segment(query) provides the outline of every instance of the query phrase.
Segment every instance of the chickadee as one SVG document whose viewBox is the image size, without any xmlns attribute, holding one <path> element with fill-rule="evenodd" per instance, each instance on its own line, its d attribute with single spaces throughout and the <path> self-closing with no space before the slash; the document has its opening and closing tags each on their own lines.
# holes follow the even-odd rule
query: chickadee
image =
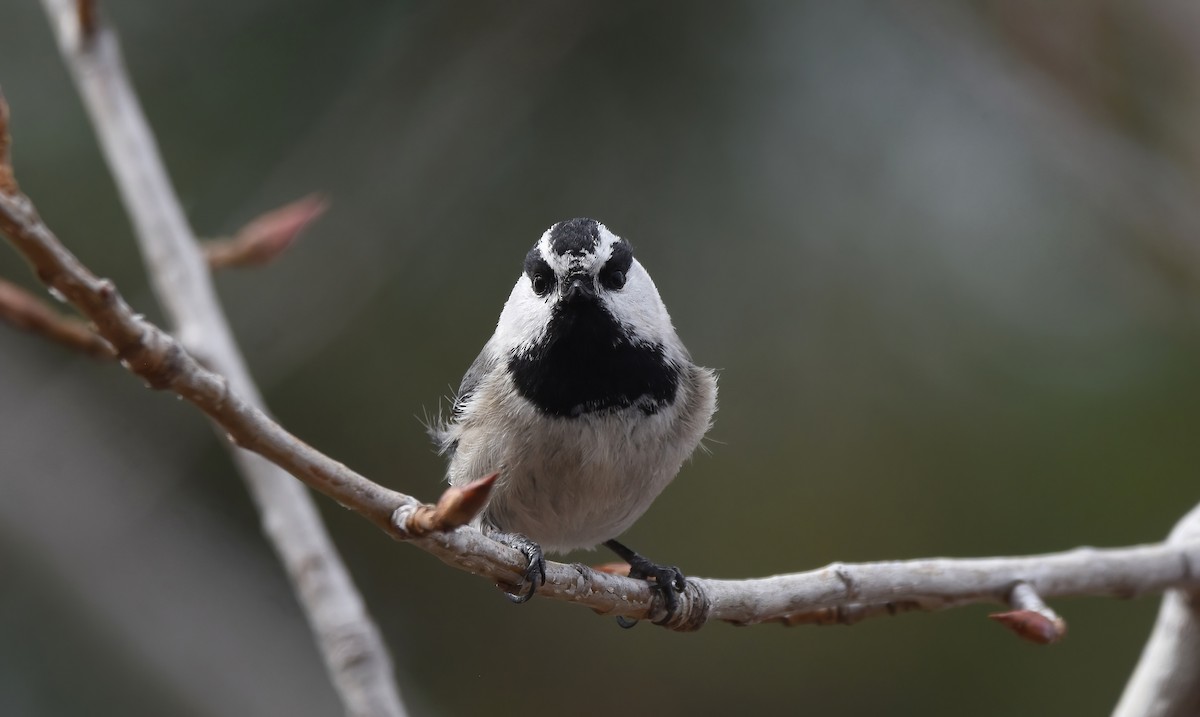
<svg viewBox="0 0 1200 717">
<path fill-rule="evenodd" d="M 523 271 L 501 313 L 495 332 L 462 379 L 449 421 L 430 429 L 439 452 L 449 456 L 448 481 L 459 486 L 496 471 L 500 472 L 489 501 L 475 522 L 484 533 L 523 552 L 530 562 L 524 576 L 528 589 L 509 596 L 518 603 L 529 599 L 545 579 L 543 551 L 562 552 L 604 544 L 631 565 L 631 576 L 652 581 L 671 613 L 685 581 L 678 568 L 656 565 L 616 541 L 647 509 L 701 442 L 716 408 L 716 377 L 712 370 L 695 365 L 675 331 L 653 281 L 634 256 L 630 244 L 593 219 L 577 218 L 551 226 L 525 257 Z"/>
</svg>

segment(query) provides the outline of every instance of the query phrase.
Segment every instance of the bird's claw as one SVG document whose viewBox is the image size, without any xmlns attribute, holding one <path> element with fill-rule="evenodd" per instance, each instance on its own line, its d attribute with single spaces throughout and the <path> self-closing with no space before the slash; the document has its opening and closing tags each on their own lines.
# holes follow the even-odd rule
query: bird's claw
<svg viewBox="0 0 1200 717">
<path fill-rule="evenodd" d="M 527 558 L 527 565 L 522 575 L 522 583 L 517 586 L 514 592 L 505 591 L 506 597 L 515 604 L 525 603 L 531 599 L 541 585 L 545 584 L 546 578 L 546 563 L 542 549 L 539 544 L 518 533 L 493 533 L 490 537 L 521 552 Z"/>
<path fill-rule="evenodd" d="M 630 565 L 629 577 L 645 580 L 662 597 L 666 615 L 655 624 L 662 624 L 673 616 L 679 604 L 678 595 L 686 589 L 686 578 L 678 567 L 658 565 L 615 540 L 609 540 L 604 544 Z M 618 617 L 618 624 L 624 628 L 633 627 L 638 621 Z"/>
<path fill-rule="evenodd" d="M 683 592 L 686 587 L 686 579 L 682 572 L 676 566 L 664 566 L 656 564 L 641 556 L 635 556 L 634 560 L 630 562 L 630 577 L 646 580 L 651 584 L 651 588 L 662 596 L 666 613 L 664 621 L 672 616 L 678 607 L 678 595 Z"/>
</svg>

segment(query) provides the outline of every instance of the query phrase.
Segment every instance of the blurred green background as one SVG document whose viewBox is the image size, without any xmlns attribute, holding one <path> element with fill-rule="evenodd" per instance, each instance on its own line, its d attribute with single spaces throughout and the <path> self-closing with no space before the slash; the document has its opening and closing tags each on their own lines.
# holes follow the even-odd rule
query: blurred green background
<svg viewBox="0 0 1200 717">
<path fill-rule="evenodd" d="M 429 449 L 419 417 L 437 410 L 490 333 L 526 250 L 551 222 L 592 215 L 634 243 L 697 361 L 721 369 L 721 406 L 711 441 L 626 538 L 640 551 L 701 576 L 761 576 L 842 561 L 1028 553 L 1159 540 L 1200 496 L 1193 474 L 1200 463 L 1200 281 L 1200 6 L 1180 0 L 785 2 L 496 2 L 103 0 L 192 223 L 202 235 L 229 234 L 255 215 L 314 189 L 328 194 L 333 207 L 285 260 L 267 269 L 222 273 L 217 282 L 240 341 L 276 415 L 303 438 L 384 484 L 428 499 L 440 494 L 441 460 Z M 341 712 L 297 608 L 219 441 L 198 413 L 118 372 L 0 326 L 0 715 L 329 715 Z M 686 636 L 644 625 L 629 631 L 577 608 L 541 599 L 515 608 L 488 584 L 387 539 L 361 519 L 320 499 L 332 531 L 391 647 L 405 700 L 414 714 L 757 714 L 1100 715 L 1113 706 L 1152 623 L 1158 599 L 1062 601 L 1070 637 L 1049 649 L 1021 643 L 986 619 L 987 607 L 870 621 L 852 628 L 710 627 Z M 128 225 L 37 2 L 10 0 L 0 10 L 0 83 L 12 107 L 17 174 L 51 226 L 95 270 L 114 279 L 138 309 L 159 318 Z M 19 257 L 1 251 L 0 275 L 33 285 Z"/>
</svg>

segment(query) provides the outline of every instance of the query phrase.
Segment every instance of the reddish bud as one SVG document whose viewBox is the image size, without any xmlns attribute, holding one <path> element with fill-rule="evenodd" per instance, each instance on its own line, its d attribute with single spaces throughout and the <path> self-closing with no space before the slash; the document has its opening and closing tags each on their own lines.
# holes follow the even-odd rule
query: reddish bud
<svg viewBox="0 0 1200 717">
<path fill-rule="evenodd" d="M 438 502 L 436 508 L 438 526 L 440 530 L 452 530 L 468 523 L 484 508 L 494 485 L 500 474 L 496 472 L 463 486 L 448 488 Z"/>
<path fill-rule="evenodd" d="M 1006 612 L 989 614 L 989 617 L 1003 625 L 1022 638 L 1038 644 L 1052 644 L 1061 640 L 1066 635 L 1067 627 L 1065 621 L 1057 616 L 1051 617 L 1033 610 L 1015 610 Z"/>
<path fill-rule="evenodd" d="M 210 242 L 206 247 L 209 264 L 213 269 L 237 266 L 264 265 L 276 259 L 292 246 L 302 231 L 317 219 L 329 206 L 325 198 L 317 194 L 312 194 L 263 214 L 246 224 L 232 239 Z"/>
</svg>

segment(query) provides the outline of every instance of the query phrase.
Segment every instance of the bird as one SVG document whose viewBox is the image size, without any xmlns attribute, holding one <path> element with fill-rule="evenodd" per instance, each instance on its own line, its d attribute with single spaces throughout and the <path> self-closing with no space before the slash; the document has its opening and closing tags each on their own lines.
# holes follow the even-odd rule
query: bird
<svg viewBox="0 0 1200 717">
<path fill-rule="evenodd" d="M 630 564 L 630 576 L 645 580 L 663 596 L 668 618 L 675 610 L 686 579 L 678 567 L 656 564 L 616 540 L 639 519 L 692 455 L 711 426 L 717 402 L 717 373 L 695 364 L 678 336 L 653 280 L 634 255 L 632 245 L 595 219 L 576 218 L 552 224 L 526 254 L 520 275 L 501 311 L 494 333 L 466 372 L 454 397 L 450 416 L 429 428 L 437 451 L 448 458 L 447 481 L 457 487 L 494 472 L 499 474 L 487 502 L 473 523 L 485 534 L 522 552 L 528 562 L 521 584 L 508 593 L 513 602 L 527 601 L 545 581 L 545 554 L 604 545 Z"/>
</svg>

